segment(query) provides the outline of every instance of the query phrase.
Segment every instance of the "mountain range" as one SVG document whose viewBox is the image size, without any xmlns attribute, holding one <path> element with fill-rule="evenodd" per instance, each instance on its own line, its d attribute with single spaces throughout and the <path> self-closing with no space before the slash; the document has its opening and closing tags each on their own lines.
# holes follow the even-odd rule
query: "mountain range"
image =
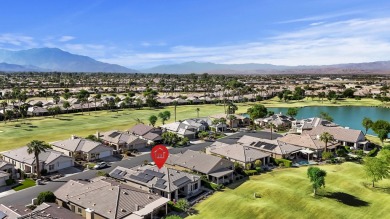
<svg viewBox="0 0 390 219">
<path fill-rule="evenodd" d="M 0 49 L 0 71 L 9 72 L 18 72 L 37 71 L 44 72 L 51 71 L 74 72 L 106 72 L 129 73 L 157 73 L 180 74 L 197 73 L 224 74 L 390 74 L 390 61 L 382 61 L 363 63 L 356 63 L 329 65 L 313 66 L 289 66 L 251 63 L 247 64 L 219 64 L 208 62 L 187 62 L 176 64 L 155 66 L 151 68 L 134 70 L 123 66 L 101 62 L 89 57 L 70 53 L 57 48 L 37 48 L 28 50 L 13 51 Z"/>
<path fill-rule="evenodd" d="M 33 66 L 39 71 L 52 71 L 75 72 L 108 72 L 129 73 L 133 73 L 137 71 L 119 65 L 106 63 L 95 60 L 87 56 L 76 55 L 56 48 L 35 48 L 37 49 L 32 49 L 16 51 L 4 50 L 0 50 L 0 62 L 14 65 L 10 70 L 1 66 L 0 67 L 1 71 L 21 71 L 17 69 L 27 69 L 24 71 L 30 71 L 28 66 Z M 19 67 L 15 66 L 15 65 L 19 65 Z"/>
</svg>

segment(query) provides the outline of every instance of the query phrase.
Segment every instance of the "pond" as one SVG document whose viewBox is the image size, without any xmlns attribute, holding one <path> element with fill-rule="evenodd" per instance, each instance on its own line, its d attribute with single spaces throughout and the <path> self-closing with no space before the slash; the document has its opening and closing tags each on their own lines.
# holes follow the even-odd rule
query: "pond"
<svg viewBox="0 0 390 219">
<path fill-rule="evenodd" d="M 342 126 L 347 127 L 354 129 L 365 131 L 365 130 L 361 123 L 364 117 L 367 117 L 374 121 L 381 119 L 385 120 L 390 122 L 390 108 L 372 107 L 360 107 L 354 106 L 332 107 L 319 106 L 317 107 L 306 107 L 300 108 L 297 116 L 296 117 L 297 119 L 301 119 L 319 116 L 320 112 L 325 112 L 334 118 L 334 122 Z M 282 112 L 283 114 L 287 113 L 288 108 L 268 108 L 269 111 L 273 111 L 276 113 Z M 371 130 L 367 133 L 375 135 L 375 133 Z"/>
</svg>

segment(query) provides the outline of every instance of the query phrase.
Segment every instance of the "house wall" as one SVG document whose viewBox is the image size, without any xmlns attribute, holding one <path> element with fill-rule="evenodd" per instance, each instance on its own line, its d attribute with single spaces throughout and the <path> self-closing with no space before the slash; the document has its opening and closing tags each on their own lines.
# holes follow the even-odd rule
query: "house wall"
<svg viewBox="0 0 390 219">
<path fill-rule="evenodd" d="M 72 152 L 59 147 L 53 146 L 52 144 L 52 149 L 56 151 L 60 152 L 68 156 L 72 156 Z"/>
<path fill-rule="evenodd" d="M 73 158 L 69 157 L 68 157 L 63 156 L 59 157 L 53 161 L 45 165 L 44 168 L 49 172 L 54 172 L 60 170 L 64 168 L 69 167 L 69 166 L 64 166 L 64 162 L 71 162 L 70 166 L 75 166 L 74 165 L 74 161 Z M 54 165 L 54 169 L 50 170 L 49 171 L 49 167 L 50 165 Z"/>
<path fill-rule="evenodd" d="M 10 177 L 8 176 L 2 176 L 4 177 L 0 177 L 0 186 L 6 185 L 6 180 Z"/>
</svg>

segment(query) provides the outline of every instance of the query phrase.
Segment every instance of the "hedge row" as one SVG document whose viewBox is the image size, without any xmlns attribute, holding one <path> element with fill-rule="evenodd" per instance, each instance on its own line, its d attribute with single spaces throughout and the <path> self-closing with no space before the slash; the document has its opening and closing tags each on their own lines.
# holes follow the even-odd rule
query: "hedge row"
<svg viewBox="0 0 390 219">
<path fill-rule="evenodd" d="M 275 164 L 279 166 L 281 165 L 279 164 L 283 164 L 284 167 L 291 167 L 292 165 L 292 161 L 284 159 L 274 159 Z"/>
</svg>

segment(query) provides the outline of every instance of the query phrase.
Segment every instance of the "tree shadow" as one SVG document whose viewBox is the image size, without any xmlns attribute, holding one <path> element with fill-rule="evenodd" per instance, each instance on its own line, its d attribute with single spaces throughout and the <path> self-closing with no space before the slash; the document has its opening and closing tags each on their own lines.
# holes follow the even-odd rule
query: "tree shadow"
<svg viewBox="0 0 390 219">
<path fill-rule="evenodd" d="M 58 120 L 65 121 L 71 121 L 74 119 L 68 118 L 57 118 Z"/>
<path fill-rule="evenodd" d="M 233 182 L 233 183 L 228 184 L 226 187 L 230 189 L 234 189 L 238 187 L 248 180 L 249 178 L 250 177 L 245 177 L 243 178 L 238 180 Z"/>
<path fill-rule="evenodd" d="M 356 207 L 362 207 L 369 206 L 370 204 L 370 203 L 360 199 L 358 197 L 342 192 L 335 192 L 331 193 L 328 193 L 320 196 L 332 199 L 334 199 L 337 201 L 349 206 Z"/>
<path fill-rule="evenodd" d="M 32 128 L 38 128 L 38 126 L 30 125 L 27 127 Z"/>
<path fill-rule="evenodd" d="M 31 129 L 23 129 L 26 131 L 34 131 Z"/>
</svg>

